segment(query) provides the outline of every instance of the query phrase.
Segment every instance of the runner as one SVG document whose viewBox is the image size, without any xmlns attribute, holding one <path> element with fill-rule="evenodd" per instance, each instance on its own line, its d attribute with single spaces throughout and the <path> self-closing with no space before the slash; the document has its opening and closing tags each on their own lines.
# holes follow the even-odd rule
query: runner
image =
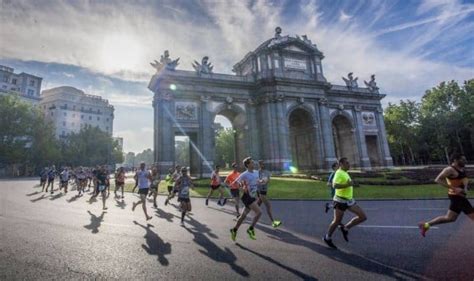
<svg viewBox="0 0 474 281">
<path fill-rule="evenodd" d="M 239 185 L 236 181 L 236 180 L 240 175 L 239 170 L 238 172 L 238 167 L 237 163 L 232 163 L 232 165 L 233 171 L 225 178 L 224 182 L 226 185 L 230 187 L 230 191 L 232 196 L 234 199 L 236 212 L 237 214 L 237 218 L 241 217 L 240 216 L 240 211 L 239 204 L 240 198 Z"/>
<path fill-rule="evenodd" d="M 333 163 L 331 167 L 332 168 L 332 172 L 330 174 L 328 178 L 327 185 L 330 190 L 330 196 L 331 200 L 333 198 L 335 194 L 335 190 L 332 185 L 332 183 L 335 173 L 339 166 L 340 165 L 336 162 L 337 163 Z M 325 204 L 325 213 L 328 213 L 329 209 L 334 207 L 334 206 L 333 202 L 329 202 Z"/>
<path fill-rule="evenodd" d="M 187 168 L 183 167 L 182 169 L 181 167 L 181 172 L 182 176 L 181 177 L 177 179 L 175 186 L 177 187 L 178 193 L 178 202 L 180 202 L 181 214 L 181 225 L 184 226 L 184 219 L 186 212 L 191 212 L 191 204 L 190 200 L 189 191 L 190 188 L 194 189 L 194 185 L 192 181 L 187 172 Z"/>
<path fill-rule="evenodd" d="M 48 181 L 45 192 L 48 192 L 48 189 L 51 183 L 51 189 L 50 193 L 53 194 L 54 192 L 54 180 L 56 176 L 57 172 L 56 173 L 55 165 L 53 165 L 48 172 Z"/>
<path fill-rule="evenodd" d="M 48 167 L 45 167 L 40 173 L 40 185 L 42 188 L 42 192 L 44 191 L 45 187 L 48 177 Z"/>
<path fill-rule="evenodd" d="M 121 167 L 117 170 L 117 172 L 115 176 L 115 189 L 114 193 L 116 198 L 118 197 L 117 194 L 117 190 L 121 189 L 121 199 L 124 199 L 124 192 L 125 178 L 126 178 L 124 169 L 125 168 Z"/>
<path fill-rule="evenodd" d="M 85 187 L 87 186 L 87 180 L 88 182 L 86 170 L 85 172 L 83 168 L 84 167 L 79 167 L 78 174 L 77 172 L 78 186 L 78 196 L 82 196 L 85 191 Z"/>
<path fill-rule="evenodd" d="M 102 197 L 103 206 L 103 210 L 107 210 L 106 204 L 107 192 L 107 186 L 109 183 L 108 173 L 105 165 L 98 169 L 96 175 L 97 175 L 96 179 L 97 181 L 98 191 L 101 193 Z"/>
<path fill-rule="evenodd" d="M 456 153 L 451 156 L 451 165 L 447 167 L 439 174 L 435 180 L 435 182 L 448 189 L 448 196 L 450 200 L 450 205 L 446 215 L 437 217 L 427 222 L 421 222 L 419 225 L 420 231 L 422 236 L 425 237 L 426 233 L 430 228 L 430 227 L 438 224 L 449 223 L 456 221 L 460 213 L 462 212 L 467 215 L 470 219 L 474 221 L 474 208 L 466 197 L 468 188 L 468 178 L 465 170 L 466 160 L 466 156 Z"/>
<path fill-rule="evenodd" d="M 350 162 L 344 157 L 339 160 L 339 168 L 336 172 L 333 179 L 333 187 L 335 188 L 334 203 L 334 218 L 329 226 L 327 234 L 323 237 L 323 241 L 330 247 L 336 249 L 338 248 L 332 243 L 332 235 L 338 226 L 344 238 L 348 243 L 348 235 L 350 228 L 363 222 L 367 219 L 364 212 L 356 203 L 353 197 L 353 184 L 351 178 L 347 172 L 350 167 Z M 345 225 L 341 223 L 346 209 L 357 215 L 353 218 Z"/>
<path fill-rule="evenodd" d="M 141 199 L 137 202 L 133 202 L 132 211 L 134 211 L 137 205 L 142 204 L 142 207 L 147 220 L 149 220 L 153 218 L 147 214 L 146 203 L 146 197 L 148 193 L 151 179 L 151 175 L 149 171 L 145 169 L 145 164 L 146 163 L 142 162 L 140 164 L 140 168 L 136 173 L 134 177 L 135 179 L 136 184 L 134 188 L 138 186 L 138 191 L 140 198 Z"/>
<path fill-rule="evenodd" d="M 91 168 L 87 168 L 85 171 L 86 177 L 87 177 L 86 180 L 87 178 L 86 186 L 88 186 L 87 191 L 88 192 L 89 192 L 92 184 L 94 184 L 93 179 L 93 170 Z"/>
<path fill-rule="evenodd" d="M 245 208 L 242 214 L 239 218 L 234 228 L 230 229 L 231 235 L 231 239 L 235 242 L 238 229 L 250 211 L 254 211 L 255 215 L 251 224 L 247 231 L 250 239 L 256 240 L 255 232 L 254 228 L 259 219 L 261 215 L 261 210 L 257 203 L 257 194 L 258 186 L 261 182 L 258 177 L 258 172 L 254 171 L 254 165 L 253 161 L 251 157 L 248 157 L 243 160 L 244 165 L 247 170 L 240 175 L 235 182 L 239 183 L 244 192 L 242 197 L 242 201 L 245 206 Z"/>
<path fill-rule="evenodd" d="M 63 187 L 66 194 L 68 189 L 68 184 L 70 177 L 68 169 L 68 167 L 65 167 L 63 171 L 61 172 L 60 177 L 60 183 L 59 192 L 61 192 L 61 190 Z"/>
<path fill-rule="evenodd" d="M 150 192 L 149 194 L 153 195 L 153 199 L 154 203 L 153 205 L 156 209 L 157 208 L 157 204 L 156 200 L 158 193 L 158 189 L 160 181 L 160 176 L 158 172 L 158 167 L 156 166 L 155 165 L 152 169 L 151 179 Z"/>
<path fill-rule="evenodd" d="M 170 193 L 168 197 L 165 201 L 165 206 L 167 205 L 172 198 L 174 198 L 175 195 L 178 191 L 176 187 L 176 182 L 179 177 L 181 177 L 181 172 L 180 174 L 181 168 L 179 165 L 176 165 L 174 172 L 173 172 L 171 181 L 173 185 L 173 190 L 171 194 Z"/>
<path fill-rule="evenodd" d="M 172 192 L 174 187 L 173 176 L 174 169 L 172 168 L 170 168 L 166 177 L 165 176 L 165 180 L 167 187 L 168 193 L 168 197 L 170 196 Z"/>
<path fill-rule="evenodd" d="M 219 175 L 219 170 L 220 166 L 216 165 L 214 170 L 211 175 L 211 182 L 209 191 L 205 202 L 205 203 L 207 207 L 209 199 L 212 194 L 213 194 L 215 190 L 219 190 L 220 196 L 220 197 L 217 203 L 218 205 L 223 206 L 226 204 L 227 198 L 224 198 L 224 191 L 222 186 L 221 185 L 221 179 Z"/>
<path fill-rule="evenodd" d="M 272 222 L 272 227 L 276 228 L 280 226 L 282 222 L 278 220 L 274 220 L 272 213 L 271 204 L 269 200 L 267 199 L 268 185 L 269 184 L 271 175 L 269 171 L 265 170 L 265 168 L 263 160 L 259 160 L 258 162 L 259 166 L 259 178 L 261 182 L 261 183 L 258 187 L 258 204 L 260 207 L 263 201 L 269 217 Z"/>
</svg>

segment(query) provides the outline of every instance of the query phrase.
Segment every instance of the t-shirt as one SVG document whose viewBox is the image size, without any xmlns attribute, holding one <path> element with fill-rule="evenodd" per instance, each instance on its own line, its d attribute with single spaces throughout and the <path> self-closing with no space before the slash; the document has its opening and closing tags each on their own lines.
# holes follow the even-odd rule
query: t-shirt
<svg viewBox="0 0 474 281">
<path fill-rule="evenodd" d="M 139 189 L 148 188 L 150 183 L 149 180 L 150 175 L 149 171 L 145 170 L 138 170 L 136 174 L 138 179 L 138 185 Z"/>
<path fill-rule="evenodd" d="M 345 171 L 341 169 L 338 169 L 335 173 L 332 183 L 335 184 L 345 184 L 349 181 L 351 180 L 349 174 Z M 335 189 L 335 196 L 341 197 L 341 198 L 349 200 L 353 199 L 353 186 L 348 186 L 350 187 Z"/>
<path fill-rule="evenodd" d="M 153 176 L 152 174 L 152 179 L 151 186 L 154 187 L 158 187 L 158 186 L 160 182 L 160 176 L 157 172 L 157 174 Z"/>
<path fill-rule="evenodd" d="M 53 170 L 53 169 L 49 171 L 48 174 L 48 178 L 50 179 L 54 179 L 56 175 L 56 170 Z"/>
<path fill-rule="evenodd" d="M 237 171 L 232 171 L 226 178 L 224 182 L 230 186 L 230 188 L 234 190 L 239 188 L 239 184 L 236 181 L 236 180 L 240 175 L 241 174 Z"/>
<path fill-rule="evenodd" d="M 69 172 L 67 170 L 63 170 L 65 171 L 61 172 L 61 181 L 68 181 L 69 179 Z"/>
<path fill-rule="evenodd" d="M 125 173 L 123 172 L 118 172 L 116 176 L 116 181 L 120 183 L 124 183 L 125 179 Z"/>
<path fill-rule="evenodd" d="M 241 183 L 247 188 L 248 193 L 251 197 L 255 198 L 257 197 L 258 183 L 259 178 L 258 171 L 254 171 L 250 172 L 248 170 L 244 172 L 237 178 L 236 182 Z"/>
<path fill-rule="evenodd" d="M 211 185 L 213 186 L 217 186 L 221 184 L 221 180 L 218 174 L 214 171 L 213 171 L 211 175 Z"/>
<path fill-rule="evenodd" d="M 173 186 L 173 178 L 171 174 L 169 174 L 165 177 L 165 181 L 167 185 L 168 186 Z"/>
<path fill-rule="evenodd" d="M 189 190 L 192 183 L 190 178 L 187 176 L 181 176 L 179 180 L 179 190 L 178 197 L 181 198 L 189 198 Z"/>
<path fill-rule="evenodd" d="M 265 170 L 259 170 L 259 179 L 263 180 L 263 181 L 267 183 L 258 185 L 258 190 L 261 191 L 267 191 L 268 187 L 268 184 L 270 180 L 271 174 L 269 171 Z"/>
<path fill-rule="evenodd" d="M 98 171 L 97 174 L 97 182 L 99 186 L 103 186 L 104 184 L 104 187 L 107 183 L 107 174 L 106 172 L 102 172 Z"/>
</svg>

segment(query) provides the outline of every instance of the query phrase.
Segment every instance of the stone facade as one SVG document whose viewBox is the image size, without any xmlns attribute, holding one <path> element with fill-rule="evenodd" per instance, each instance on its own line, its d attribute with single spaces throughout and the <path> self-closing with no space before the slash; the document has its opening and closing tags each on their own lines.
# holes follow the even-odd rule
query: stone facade
<svg viewBox="0 0 474 281">
<path fill-rule="evenodd" d="M 42 78 L 23 72 L 18 74 L 14 73 L 14 69 L 6 66 L 0 65 L 0 95 L 16 95 L 23 101 L 25 101 L 35 106 L 39 103 L 40 99 L 41 86 L 42 82 Z"/>
<path fill-rule="evenodd" d="M 210 174 L 215 152 L 214 120 L 216 115 L 223 115 L 231 121 L 236 134 L 236 162 L 249 155 L 256 159 L 263 159 L 270 171 L 281 172 L 294 167 L 300 170 L 323 171 L 330 169 L 331 164 L 341 157 L 348 157 L 352 165 L 364 169 L 393 166 L 387 141 L 380 100 L 384 97 L 374 88 L 359 88 L 353 83 L 351 87 L 329 84 L 324 76 L 322 64 L 323 54 L 306 36 L 282 36 L 278 29 L 274 37 L 264 42 L 254 51 L 249 53 L 233 67 L 234 75 L 162 69 L 153 76 L 148 87 L 154 94 L 154 142 L 155 160 L 159 165 L 162 173 L 175 164 L 174 155 L 174 135 L 188 135 L 194 144 L 191 154 L 191 173 L 203 177 Z"/>
</svg>

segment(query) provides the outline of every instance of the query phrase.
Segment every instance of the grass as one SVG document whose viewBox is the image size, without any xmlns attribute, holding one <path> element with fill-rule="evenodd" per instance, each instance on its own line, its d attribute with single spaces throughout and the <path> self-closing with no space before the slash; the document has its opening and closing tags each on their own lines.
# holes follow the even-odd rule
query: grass
<svg viewBox="0 0 474 281">
<path fill-rule="evenodd" d="M 412 199 L 435 198 L 447 198 L 447 192 L 445 188 L 435 184 L 428 184 L 426 185 L 381 186 L 373 185 L 362 185 L 354 189 L 354 197 L 357 199 Z M 268 196 L 273 199 L 329 199 L 329 191 L 325 182 L 307 179 L 285 178 L 279 178 L 273 177 L 270 183 Z M 194 180 L 196 186 L 194 190 L 191 190 L 191 196 L 200 197 L 206 197 L 209 190 L 209 179 Z M 162 180 L 159 186 L 159 194 L 168 194 L 166 185 Z M 124 191 L 131 192 L 134 184 L 132 183 L 127 183 Z M 474 193 L 470 191 L 469 198 L 474 198 Z M 115 190 L 112 182 L 111 191 Z M 214 196 L 218 196 L 218 192 L 214 192 Z"/>
</svg>

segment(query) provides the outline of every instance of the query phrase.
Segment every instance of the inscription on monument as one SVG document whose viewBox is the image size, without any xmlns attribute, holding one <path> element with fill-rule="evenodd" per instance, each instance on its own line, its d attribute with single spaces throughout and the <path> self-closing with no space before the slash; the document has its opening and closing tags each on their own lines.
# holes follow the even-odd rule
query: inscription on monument
<svg viewBox="0 0 474 281">
<path fill-rule="evenodd" d="M 290 69 L 302 70 L 306 70 L 307 65 L 306 62 L 307 61 L 302 60 L 287 58 L 284 59 L 284 64 L 285 68 Z"/>
<path fill-rule="evenodd" d="M 175 113 L 176 119 L 183 120 L 197 120 L 197 107 L 195 103 L 179 102 L 178 101 L 175 105 Z"/>
</svg>

